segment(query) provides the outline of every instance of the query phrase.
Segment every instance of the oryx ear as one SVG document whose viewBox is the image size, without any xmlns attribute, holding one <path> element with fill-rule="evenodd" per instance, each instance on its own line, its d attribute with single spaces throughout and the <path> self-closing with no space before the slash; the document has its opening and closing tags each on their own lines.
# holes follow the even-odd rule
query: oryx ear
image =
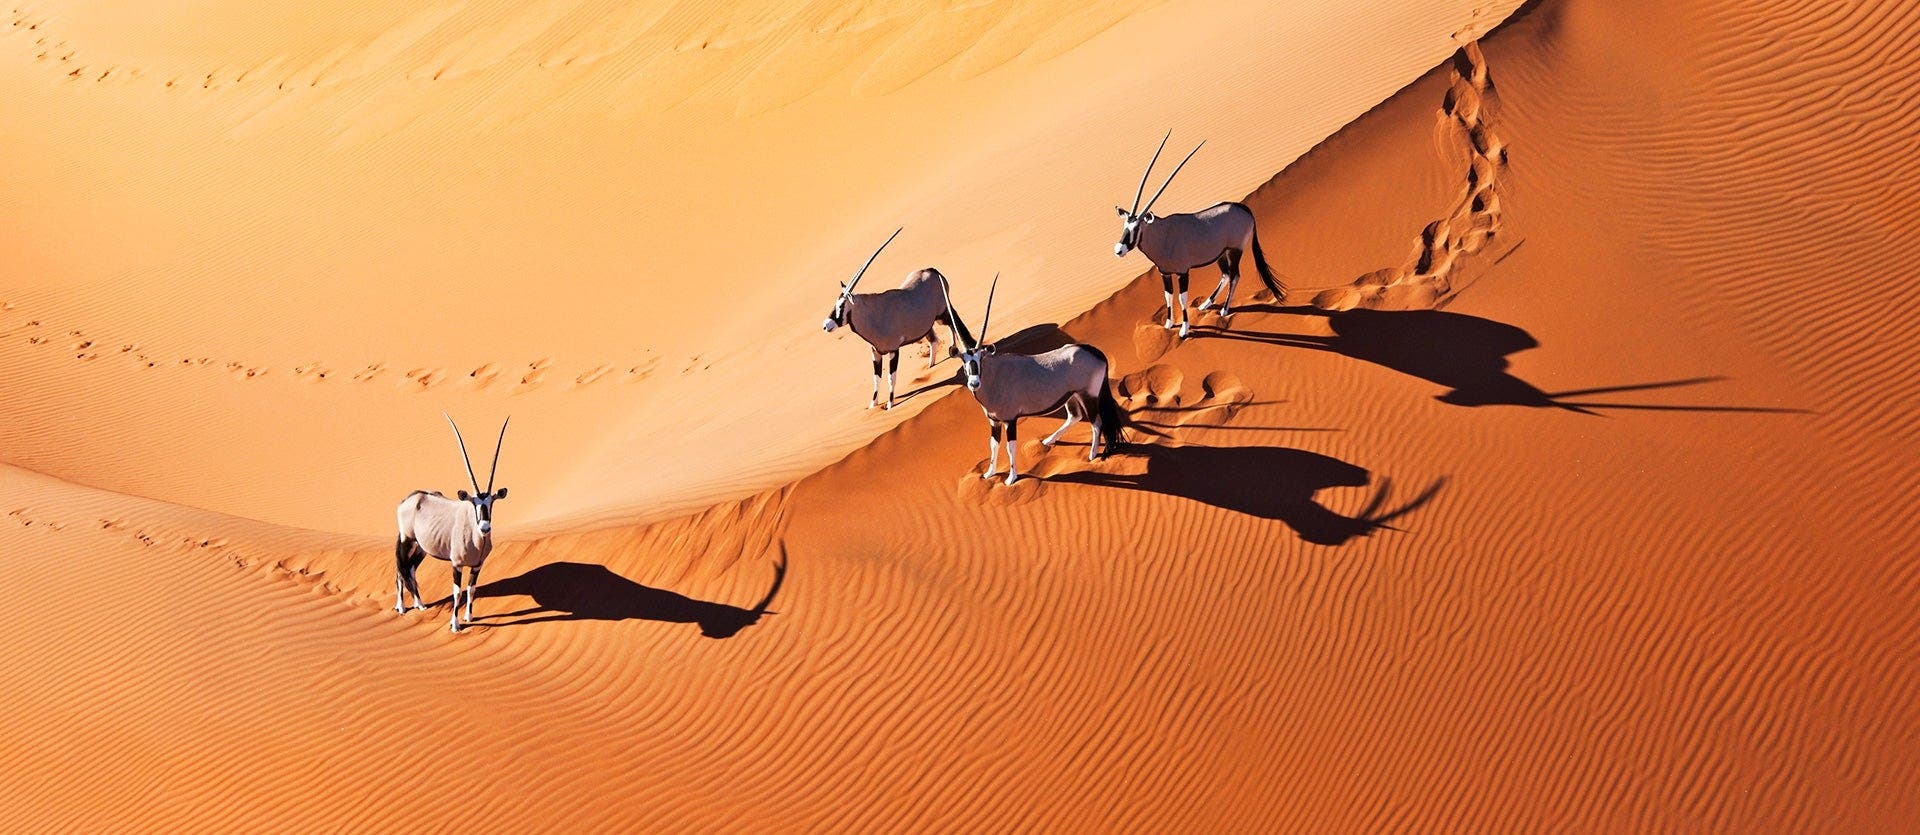
<svg viewBox="0 0 1920 835">
<path fill-rule="evenodd" d="M 506 498 L 508 493 L 508 489 L 503 487 L 496 491 L 493 497 L 497 500 Z"/>
<path fill-rule="evenodd" d="M 839 282 L 839 286 L 842 292 L 845 292 L 848 288 L 847 283 L 843 281 Z"/>
<path fill-rule="evenodd" d="M 462 501 L 466 501 L 470 499 L 470 494 L 465 490 L 458 490 L 457 495 L 458 499 Z"/>
<path fill-rule="evenodd" d="M 1118 215 L 1124 218 L 1128 216 L 1128 211 L 1125 209 L 1118 206 L 1114 206 Z"/>
</svg>

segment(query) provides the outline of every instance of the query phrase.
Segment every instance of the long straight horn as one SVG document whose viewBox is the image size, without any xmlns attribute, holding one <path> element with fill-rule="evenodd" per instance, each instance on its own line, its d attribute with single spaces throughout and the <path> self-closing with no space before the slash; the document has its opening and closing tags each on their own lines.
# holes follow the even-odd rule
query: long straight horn
<svg viewBox="0 0 1920 835">
<path fill-rule="evenodd" d="M 1181 169 L 1204 144 L 1204 140 L 1194 148 L 1176 167 L 1153 197 L 1141 211 L 1142 213 L 1149 212 L 1153 204 L 1164 192 Z"/>
<path fill-rule="evenodd" d="M 1137 190 L 1130 214 L 1138 215 L 1140 208 L 1140 200 L 1151 173 L 1153 167 L 1164 148 L 1170 138 L 1171 129 L 1169 129 L 1143 173 L 1141 181 Z"/>
<path fill-rule="evenodd" d="M 996 271 L 990 290 L 979 334 L 976 339 L 976 346 L 987 344 L 986 337 L 988 333 L 987 329 L 990 322 L 991 309 L 999 275 Z"/>
<path fill-rule="evenodd" d="M 949 323 L 958 323 L 959 319 L 951 301 L 948 285 L 943 276 L 940 285 L 945 305 L 949 315 Z M 966 341 L 960 337 L 960 332 L 957 328 L 954 332 L 957 340 Z M 978 347 L 977 340 L 976 344 L 964 346 L 969 350 Z"/>
<path fill-rule="evenodd" d="M 869 257 L 849 284 L 845 292 L 850 295 L 864 274 L 878 256 L 905 227 L 900 227 Z"/>
<path fill-rule="evenodd" d="M 479 493 L 480 489 L 471 464 L 462 436 L 456 424 L 449 414 L 443 412 L 443 416 L 447 419 L 455 434 L 467 473 L 475 493 Z"/>
<path fill-rule="evenodd" d="M 498 462 L 506 431 L 511 419 L 509 415 L 504 421 L 496 442 L 496 448 L 490 469 L 489 481 L 486 491 L 489 495 L 493 491 Z"/>
</svg>

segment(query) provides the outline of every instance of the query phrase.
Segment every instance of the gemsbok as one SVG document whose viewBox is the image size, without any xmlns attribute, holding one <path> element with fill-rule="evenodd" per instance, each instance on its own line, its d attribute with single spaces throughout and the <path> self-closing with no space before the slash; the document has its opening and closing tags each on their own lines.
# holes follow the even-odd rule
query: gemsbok
<svg viewBox="0 0 1920 835">
<path fill-rule="evenodd" d="M 497 441 L 487 488 L 481 491 L 456 422 L 446 416 L 454 432 L 474 492 L 458 491 L 456 500 L 434 491 L 413 491 L 397 506 L 398 536 L 396 544 L 396 612 L 404 612 L 402 590 L 412 593 L 415 610 L 423 608 L 417 581 L 417 568 L 427 555 L 451 563 L 453 579 L 450 630 L 460 632 L 462 619 L 461 607 L 464 596 L 466 622 L 473 621 L 473 593 L 482 567 L 493 547 L 491 514 L 494 503 L 507 497 L 507 488 L 493 489 L 500 450 L 510 417 L 503 424 Z M 467 568 L 467 580 L 463 588 L 460 573 Z"/>
<path fill-rule="evenodd" d="M 1067 420 L 1041 443 L 1051 447 L 1078 417 L 1092 422 L 1093 434 L 1089 444 L 1088 461 L 1093 460 L 1120 442 L 1122 418 L 1108 378 L 1109 362 L 1103 353 L 1089 345 L 1071 343 L 1041 354 L 1001 354 L 986 338 L 998 274 L 990 290 L 978 340 L 963 348 L 961 355 L 966 384 L 975 397 L 989 421 L 990 460 L 982 479 L 991 479 L 997 472 L 1001 434 L 1004 429 L 1008 468 L 1006 484 L 1013 485 L 1020 475 L 1015 460 L 1018 418 L 1045 415 L 1064 408 Z M 945 300 L 952 316 L 951 299 Z"/>
<path fill-rule="evenodd" d="M 952 316 L 944 302 L 947 280 L 938 270 L 928 268 L 910 272 L 899 288 L 876 293 L 856 294 L 854 290 L 864 274 L 881 252 L 902 231 L 897 229 L 865 263 L 851 281 L 841 283 L 840 294 L 822 326 L 827 333 L 844 324 L 869 344 L 873 355 L 873 389 L 868 409 L 877 405 L 884 356 L 887 367 L 888 389 L 887 410 L 894 406 L 900 347 L 924 340 L 929 344 L 928 369 L 938 363 L 938 340 L 933 327 L 938 323 L 946 324 L 955 347 L 970 336 L 964 324 Z"/>
<path fill-rule="evenodd" d="M 1232 318 L 1231 302 L 1239 280 L 1241 258 L 1251 249 L 1260 278 L 1275 296 L 1283 299 L 1286 291 L 1271 270 L 1258 241 L 1254 215 L 1247 205 L 1226 201 L 1194 213 L 1155 216 L 1150 209 L 1188 160 L 1204 145 L 1204 140 L 1183 159 L 1144 208 L 1139 203 L 1153 168 L 1170 135 L 1170 130 L 1157 148 L 1143 175 L 1131 210 L 1115 207 L 1123 222 L 1122 235 L 1114 250 L 1121 259 L 1136 247 L 1146 255 L 1162 277 L 1166 311 L 1164 327 L 1171 330 L 1175 324 L 1175 285 L 1177 277 L 1181 338 L 1190 333 L 1188 306 L 1189 271 L 1214 262 L 1221 270 L 1220 283 L 1198 307 L 1204 312 L 1224 290 L 1220 311 L 1223 321 Z"/>
</svg>

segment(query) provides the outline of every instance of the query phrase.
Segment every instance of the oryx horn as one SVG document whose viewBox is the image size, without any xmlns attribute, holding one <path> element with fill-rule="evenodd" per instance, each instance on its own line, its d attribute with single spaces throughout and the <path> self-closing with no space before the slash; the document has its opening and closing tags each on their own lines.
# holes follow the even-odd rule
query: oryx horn
<svg viewBox="0 0 1920 835">
<path fill-rule="evenodd" d="M 948 290 L 947 283 L 943 280 L 940 284 L 943 298 L 949 317 L 949 322 L 958 322 L 959 320 L 956 312 L 951 302 L 950 294 Z M 979 346 L 976 338 L 975 344 L 966 346 L 969 350 Z M 956 341 L 961 341 L 957 329 L 954 333 Z"/>
<path fill-rule="evenodd" d="M 1204 140 L 1195 147 L 1176 167 L 1153 197 L 1149 199 L 1145 207 L 1140 210 L 1143 214 L 1150 211 L 1152 206 L 1171 183 L 1172 179 L 1176 176 L 1182 168 L 1204 144 Z"/>
<path fill-rule="evenodd" d="M 905 227 L 900 227 L 869 257 L 846 288 L 846 293 L 851 294 L 854 288 L 867 270 L 878 256 Z"/>
<path fill-rule="evenodd" d="M 993 302 L 994 292 L 997 287 L 998 272 L 997 271 L 991 285 L 982 320 L 980 331 L 975 341 L 976 347 L 987 344 L 986 336 L 988 332 L 988 327 L 990 322 L 991 306 Z"/>
<path fill-rule="evenodd" d="M 470 481 L 476 494 L 480 492 L 479 486 L 460 432 L 454 420 L 447 413 L 443 412 L 443 416 L 447 419 L 456 436 L 456 441 L 458 445 L 463 459 L 463 463 L 469 476 Z"/>
<path fill-rule="evenodd" d="M 498 461 L 503 443 L 506 430 L 511 419 L 509 415 L 504 421 L 496 442 L 496 449 L 490 469 L 489 481 L 486 492 L 490 495 L 493 490 Z"/>
<path fill-rule="evenodd" d="M 1140 208 L 1140 200 L 1151 173 L 1153 167 L 1171 135 L 1170 128 L 1154 153 L 1148 165 L 1144 171 L 1132 205 L 1132 210 L 1128 213 L 1132 215 L 1138 215 Z"/>
</svg>

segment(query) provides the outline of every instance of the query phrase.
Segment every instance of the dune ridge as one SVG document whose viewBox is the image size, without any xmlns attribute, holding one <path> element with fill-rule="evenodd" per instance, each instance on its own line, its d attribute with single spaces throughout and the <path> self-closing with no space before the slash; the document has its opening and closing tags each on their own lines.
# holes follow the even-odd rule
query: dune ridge
<svg viewBox="0 0 1920 835">
<path fill-rule="evenodd" d="M 23 470 L 25 420 L 0 422 L 0 585 L 27 590 L 0 612 L 0 645 L 27 675 L 9 697 L 0 814 L 39 828 L 375 828 L 480 825 L 685 831 L 1002 829 L 1187 831 L 1368 829 L 1898 831 L 1918 814 L 1914 535 L 1913 328 L 1899 317 L 1898 243 L 1916 221 L 1910 99 L 1920 62 L 1905 49 L 1920 16 L 1894 2 L 1838 12 L 1807 4 L 1539 2 L 1479 40 L 1495 13 L 1470 15 L 1459 51 L 1302 155 L 1246 196 L 1292 286 L 1367 302 L 1345 310 L 1253 295 L 1226 327 L 1211 313 L 1183 343 L 1159 326 L 1159 280 L 1134 273 L 1066 319 L 1036 302 L 994 313 L 1012 347 L 1085 339 L 1108 353 L 1130 422 L 1122 454 L 1088 464 L 1080 427 L 1054 449 L 1021 442 L 1028 478 L 1011 487 L 984 482 L 984 421 L 966 393 L 939 387 L 810 474 L 654 523 L 527 525 L 488 562 L 471 632 L 446 635 L 443 610 L 393 615 L 390 545 L 381 537 L 316 532 L 119 494 Z M 120 380 L 110 369 L 56 381 L 3 336 L 4 358 L 47 401 Z M 601 385 L 567 396 L 587 431 L 653 420 Z M 355 407 L 355 386 L 289 384 L 277 410 Z M 837 404 L 865 393 L 863 366 L 804 383 Z M 125 780 L 93 780 L 105 750 L 127 765 Z M 554 454 L 545 441 L 508 438 L 510 455 Z M 1461 141 L 1469 113 L 1498 140 Z M 56 331 L 70 320 L 13 293 Z M 706 34 L 752 40 L 751 20 Z M 502 527 L 538 517 L 502 504 Z"/>
</svg>

